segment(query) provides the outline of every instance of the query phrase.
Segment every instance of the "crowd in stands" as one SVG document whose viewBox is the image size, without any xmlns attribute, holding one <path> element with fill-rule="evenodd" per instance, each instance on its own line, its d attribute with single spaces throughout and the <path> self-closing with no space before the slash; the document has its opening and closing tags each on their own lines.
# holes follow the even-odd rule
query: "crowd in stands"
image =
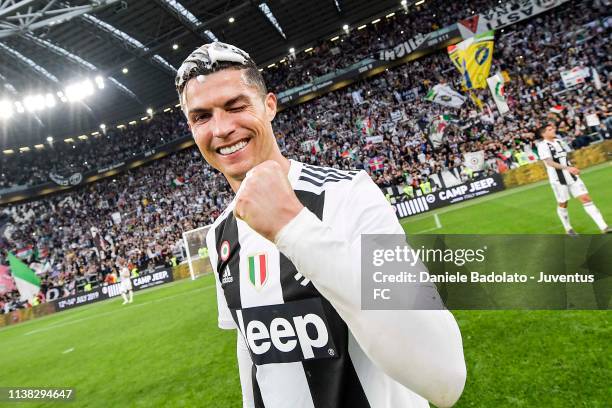
<svg viewBox="0 0 612 408">
<path fill-rule="evenodd" d="M 154 120 L 141 121 L 136 125 L 131 125 L 124 129 L 118 129 L 113 126 L 104 129 L 99 129 L 98 134 L 82 141 L 76 137 L 74 143 L 66 143 L 61 140 L 46 143 L 44 149 L 33 149 L 28 152 L 0 157 L 0 164 L 2 171 L 0 175 L 0 190 L 18 186 L 33 186 L 50 181 L 50 173 L 65 175 L 97 169 L 127 160 L 134 156 L 170 142 L 188 136 L 189 131 L 183 117 L 175 112 L 164 112 L 155 115 Z"/>
<path fill-rule="evenodd" d="M 345 68 L 368 57 L 377 58 L 378 51 L 392 47 L 403 41 L 413 38 L 419 34 L 425 34 L 438 30 L 465 18 L 499 5 L 499 0 L 478 0 L 467 3 L 438 0 L 431 0 L 424 6 L 410 9 L 409 12 L 398 12 L 391 18 L 381 18 L 377 24 L 369 24 L 364 23 L 365 27 L 358 29 L 359 25 L 350 28 L 334 41 L 323 40 L 312 47 L 312 51 L 294 55 L 290 54 L 281 62 L 274 67 L 265 71 L 265 79 L 270 90 L 277 93 L 309 82 L 320 76 Z"/>
<path fill-rule="evenodd" d="M 476 92 L 486 108 L 481 112 L 469 99 L 461 108 L 453 109 L 424 100 L 423 96 L 434 84 L 445 82 L 458 91 L 460 78 L 444 50 L 280 112 L 273 123 L 281 148 L 287 156 L 304 162 L 327 166 L 367 170 L 379 187 L 408 184 L 417 187 L 432 174 L 457 169 L 465 178 L 463 153 L 484 150 L 487 162 L 485 174 L 519 166 L 513 152 L 535 152 L 534 128 L 553 118 L 558 124 L 558 133 L 578 149 L 595 139 L 610 138 L 610 104 L 608 96 L 611 68 L 609 36 L 612 20 L 596 2 L 582 2 L 578 13 L 574 2 L 556 11 L 513 26 L 496 36 L 492 72 L 506 71 L 511 79 L 506 88 L 510 112 L 502 117 L 497 115 L 487 89 Z M 171 257 L 180 253 L 182 232 L 212 223 L 233 196 L 224 178 L 206 164 L 196 148 L 190 148 L 151 163 L 62 194 L 5 208 L 4 212 L 9 218 L 0 237 L 0 263 L 6 264 L 6 252 L 31 247 L 33 251 L 28 262 L 40 272 L 44 288 L 61 287 L 66 295 L 75 293 L 77 280 L 87 277 L 101 284 L 116 272 L 115 257 L 121 254 L 140 270 L 168 263 Z M 57 142 L 51 151 L 72 168 L 82 171 L 127 159 L 131 155 L 188 135 L 188 130 L 181 113 L 175 110 L 125 130 L 109 130 L 106 135 L 69 145 Z M 50 160 L 47 151 L 29 153 L 2 159 L 2 187 L 26 183 L 33 185 L 44 181 Z M 411 24 L 416 21 L 433 21 L 423 14 L 417 19 L 409 14 L 374 29 L 356 31 L 359 36 L 371 36 L 363 43 L 392 42 L 399 30 L 414 30 Z M 595 67 L 599 75 L 601 86 L 590 83 L 568 90 L 562 86 L 559 70 L 580 65 Z M 442 115 L 450 115 L 449 123 L 443 143 L 434 148 L 428 137 L 431 120 Z M 455 3 L 436 1 L 436 5 L 454 8 L 452 17 L 447 9 L 437 17 L 442 26 L 472 12 Z M 335 59 L 326 54 L 330 45 L 323 44 L 312 54 L 321 55 L 294 61 L 297 72 L 304 71 L 305 64 L 324 65 L 315 58 Z M 0 311 L 21 306 L 13 295 L 8 294 L 0 300 Z M 585 115 L 596 114 L 602 124 L 589 128 L 585 122 Z M 95 243 L 91 232 L 93 226 L 105 240 Z M 347 36 L 341 47 L 359 47 L 359 42 L 350 43 Z M 382 136 L 382 141 L 366 143 L 367 136 Z M 301 73 L 293 77 L 295 84 L 308 79 Z M 271 75 L 290 76 L 279 69 Z M 341 63 L 350 65 L 352 55 Z M 330 71 L 331 65 L 315 75 Z M 23 169 L 32 166 L 31 175 Z M 480 1 L 483 6 L 492 2 Z"/>
</svg>

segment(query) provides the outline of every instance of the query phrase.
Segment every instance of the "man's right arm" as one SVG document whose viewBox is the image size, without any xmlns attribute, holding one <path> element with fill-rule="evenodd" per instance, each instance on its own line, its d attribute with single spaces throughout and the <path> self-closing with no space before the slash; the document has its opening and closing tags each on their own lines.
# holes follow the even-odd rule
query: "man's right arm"
<svg viewBox="0 0 612 408">
<path fill-rule="evenodd" d="M 569 168 L 569 167 L 553 161 L 551 158 L 546 158 L 548 159 L 543 159 L 544 163 L 549 166 L 559 170 L 564 170 Z"/>
<path fill-rule="evenodd" d="M 548 166 L 558 170 L 568 170 L 571 174 L 575 175 L 579 175 L 579 169 L 571 166 L 566 166 L 556 162 L 552 158 L 549 146 L 543 142 L 538 145 L 538 155 L 543 162 Z"/>
</svg>

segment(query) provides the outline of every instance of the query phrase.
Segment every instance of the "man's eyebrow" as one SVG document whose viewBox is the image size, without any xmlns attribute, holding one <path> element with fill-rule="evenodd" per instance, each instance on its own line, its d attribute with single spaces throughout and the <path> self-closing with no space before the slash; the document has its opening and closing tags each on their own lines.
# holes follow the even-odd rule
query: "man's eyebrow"
<svg viewBox="0 0 612 408">
<path fill-rule="evenodd" d="M 237 103 L 241 102 L 242 103 L 250 103 L 250 99 L 247 95 L 241 94 L 229 100 L 224 104 L 224 108 L 227 108 L 232 106 Z"/>
<path fill-rule="evenodd" d="M 211 113 L 211 111 L 210 109 L 200 108 L 195 108 L 190 110 L 189 111 L 189 116 L 197 114 L 210 113 Z"/>
<path fill-rule="evenodd" d="M 237 103 L 250 103 L 250 99 L 246 94 L 241 94 L 230 99 L 224 103 L 224 109 L 228 109 Z M 210 114 L 212 111 L 212 109 L 204 108 L 196 108 L 189 110 L 189 116 L 197 114 Z"/>
</svg>

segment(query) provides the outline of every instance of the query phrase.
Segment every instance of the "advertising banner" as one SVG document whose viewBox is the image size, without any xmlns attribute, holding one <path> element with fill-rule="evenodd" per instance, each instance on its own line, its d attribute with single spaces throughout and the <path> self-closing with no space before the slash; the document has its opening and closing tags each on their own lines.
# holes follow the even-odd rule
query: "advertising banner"
<svg viewBox="0 0 612 408">
<path fill-rule="evenodd" d="M 121 295 L 120 283 L 114 284 L 100 287 L 88 292 L 79 293 L 75 295 L 63 298 L 57 299 L 54 303 L 56 311 L 61 311 L 88 304 L 112 298 Z M 167 283 L 174 281 L 171 268 L 165 268 L 153 272 L 143 274 L 137 277 L 131 278 L 133 290 L 137 291 Z"/>
<path fill-rule="evenodd" d="M 492 175 L 481 179 L 472 181 L 449 188 L 440 189 L 429 194 L 423 196 L 402 201 L 397 201 L 392 205 L 399 219 L 427 212 L 432 210 L 486 195 L 505 189 L 501 175 L 497 174 Z M 395 199 L 408 198 L 408 196 L 401 195 Z M 403 191 L 400 188 L 396 190 Z"/>
</svg>

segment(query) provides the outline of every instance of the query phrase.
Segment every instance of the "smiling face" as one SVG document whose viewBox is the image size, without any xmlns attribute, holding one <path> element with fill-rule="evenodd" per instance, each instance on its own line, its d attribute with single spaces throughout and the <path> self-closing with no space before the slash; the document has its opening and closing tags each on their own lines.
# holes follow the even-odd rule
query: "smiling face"
<svg viewBox="0 0 612 408">
<path fill-rule="evenodd" d="M 271 123 L 276 113 L 276 97 L 271 93 L 264 95 L 257 87 L 248 84 L 243 75 L 245 71 L 238 69 L 227 69 L 189 80 L 183 92 L 183 108 L 197 146 L 207 162 L 216 169 L 223 173 L 235 192 L 248 171 L 265 160 L 282 160 L 272 129 Z"/>
</svg>

